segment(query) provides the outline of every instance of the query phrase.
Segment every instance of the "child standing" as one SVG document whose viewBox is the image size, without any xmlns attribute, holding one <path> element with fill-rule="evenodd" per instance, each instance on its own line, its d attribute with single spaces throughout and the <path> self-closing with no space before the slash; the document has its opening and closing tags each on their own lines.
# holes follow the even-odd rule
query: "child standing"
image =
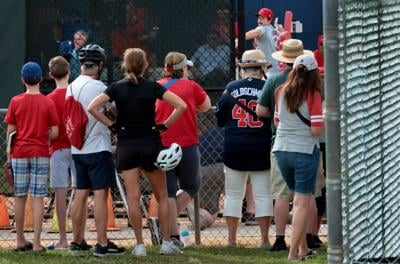
<svg viewBox="0 0 400 264">
<path fill-rule="evenodd" d="M 33 62 L 29 62 L 23 65 L 21 72 L 22 81 L 26 88 L 26 92 L 12 98 L 8 108 L 5 120 L 7 124 L 7 139 L 11 132 L 16 131 L 16 134 L 10 154 L 11 162 L 14 173 L 15 211 L 15 216 L 17 240 L 17 251 L 25 251 L 29 250 L 38 251 L 44 250 L 40 243 L 40 236 L 42 228 L 44 209 L 43 197 L 47 195 L 47 180 L 49 168 L 49 146 L 48 142 L 58 136 L 58 119 L 57 114 L 54 110 L 54 103 L 48 98 L 40 93 L 39 89 L 39 85 L 42 80 L 42 71 L 39 65 Z M 29 191 L 32 197 L 33 217 L 33 225 L 34 233 L 33 244 L 25 239 L 23 228 L 25 207 L 28 191 Z"/>
<path fill-rule="evenodd" d="M 71 173 L 72 187 L 75 187 L 74 169 L 72 160 L 71 149 L 71 145 L 66 134 L 64 123 L 62 121 L 67 88 L 70 74 L 70 66 L 67 60 L 61 56 L 56 56 L 49 61 L 49 75 L 56 83 L 56 89 L 51 92 L 48 96 L 54 103 L 57 114 L 60 121 L 59 128 L 59 136 L 50 143 L 50 187 L 55 190 L 56 212 L 58 221 L 59 233 L 59 240 L 48 245 L 47 249 L 68 249 L 68 242 L 66 236 L 66 201 L 68 189 L 70 187 L 68 174 Z"/>
</svg>

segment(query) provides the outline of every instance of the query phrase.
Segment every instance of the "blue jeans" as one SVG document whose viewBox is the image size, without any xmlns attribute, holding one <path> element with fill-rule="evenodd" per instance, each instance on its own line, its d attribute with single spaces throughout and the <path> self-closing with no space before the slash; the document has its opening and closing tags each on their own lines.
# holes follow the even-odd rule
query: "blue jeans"
<svg viewBox="0 0 400 264">
<path fill-rule="evenodd" d="M 310 154 L 295 152 L 278 151 L 274 152 L 276 158 L 283 177 L 288 186 L 291 191 L 302 194 L 312 194 L 315 192 L 316 178 L 319 161 L 319 157 L 320 153 L 319 149 L 315 146 L 312 154 Z"/>
</svg>

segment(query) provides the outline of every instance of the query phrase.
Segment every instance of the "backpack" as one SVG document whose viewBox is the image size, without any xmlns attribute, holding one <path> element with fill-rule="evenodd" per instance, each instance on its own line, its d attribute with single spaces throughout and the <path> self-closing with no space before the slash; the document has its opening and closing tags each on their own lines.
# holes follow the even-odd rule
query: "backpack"
<svg viewBox="0 0 400 264">
<path fill-rule="evenodd" d="M 82 148 L 86 139 L 85 137 L 86 131 L 86 127 L 89 120 L 83 107 L 81 103 L 78 101 L 83 88 L 87 83 L 82 86 L 82 87 L 78 95 L 77 99 L 73 96 L 72 89 L 72 85 L 69 86 L 71 95 L 67 97 L 64 106 L 63 116 L 63 120 L 65 127 L 67 136 L 72 146 L 78 149 Z"/>
</svg>

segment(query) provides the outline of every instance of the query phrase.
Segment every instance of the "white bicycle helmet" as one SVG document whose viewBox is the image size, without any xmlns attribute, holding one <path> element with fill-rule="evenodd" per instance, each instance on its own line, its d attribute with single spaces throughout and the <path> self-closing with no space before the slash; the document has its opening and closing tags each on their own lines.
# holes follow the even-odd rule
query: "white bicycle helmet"
<svg viewBox="0 0 400 264">
<path fill-rule="evenodd" d="M 176 167 L 179 163 L 182 157 L 182 150 L 181 146 L 176 143 L 174 143 L 168 148 L 160 151 L 160 152 L 155 163 L 155 165 L 159 168 L 164 171 L 167 171 L 172 169 Z"/>
</svg>

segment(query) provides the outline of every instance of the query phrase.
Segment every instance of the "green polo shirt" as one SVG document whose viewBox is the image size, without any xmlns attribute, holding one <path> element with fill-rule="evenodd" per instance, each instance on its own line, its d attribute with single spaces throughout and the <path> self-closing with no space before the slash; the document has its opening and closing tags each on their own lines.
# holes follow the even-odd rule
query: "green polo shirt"
<svg viewBox="0 0 400 264">
<path fill-rule="evenodd" d="M 258 99 L 257 103 L 262 106 L 267 107 L 268 107 L 272 114 L 271 120 L 272 138 L 272 144 L 275 137 L 276 131 L 276 129 L 274 125 L 274 117 L 273 119 L 275 108 L 275 93 L 276 89 L 282 85 L 287 79 L 288 76 L 291 69 L 286 69 L 286 70 L 282 72 L 272 76 L 268 78 L 264 85 L 260 96 Z"/>
</svg>

